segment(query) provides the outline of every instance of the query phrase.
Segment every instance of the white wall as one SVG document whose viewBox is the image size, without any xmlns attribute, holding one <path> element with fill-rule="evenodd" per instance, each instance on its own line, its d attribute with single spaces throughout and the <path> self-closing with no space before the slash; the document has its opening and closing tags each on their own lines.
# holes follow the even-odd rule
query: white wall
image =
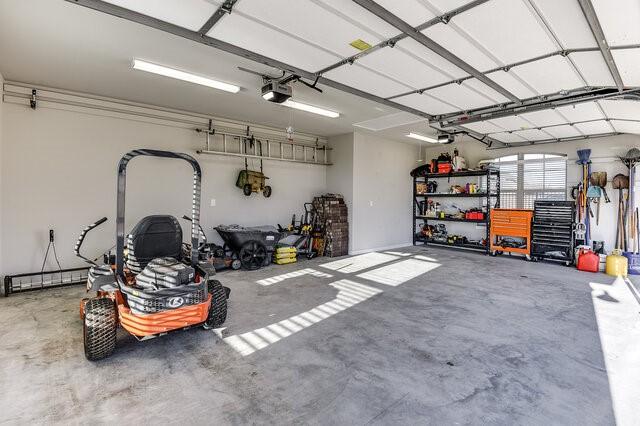
<svg viewBox="0 0 640 426">
<path fill-rule="evenodd" d="M 568 159 L 567 172 L 567 184 L 568 190 L 580 180 L 582 168 L 575 163 L 577 150 L 587 148 L 592 149 L 591 156 L 593 160 L 592 171 L 607 171 L 609 183 L 606 189 L 611 200 L 610 204 L 604 204 L 604 198 L 601 202 L 599 226 L 595 224 L 595 218 L 591 222 L 591 240 L 605 240 L 607 250 L 614 249 L 617 211 L 618 191 L 612 189 L 610 181 L 616 174 L 621 173 L 628 175 L 628 170 L 621 162 L 611 159 L 627 152 L 631 148 L 640 146 L 640 136 L 627 134 L 611 137 L 564 142 L 559 143 L 525 146 L 501 149 L 488 150 L 479 142 L 464 138 L 460 141 L 450 145 L 434 147 L 426 150 L 425 157 L 427 161 L 446 151 L 452 153 L 454 148 L 458 148 L 461 155 L 467 159 L 468 166 L 475 167 L 479 160 L 492 158 L 519 153 L 549 153 L 566 154 Z M 566 199 L 571 199 L 569 193 Z"/>
<path fill-rule="evenodd" d="M 0 94 L 0 167 L 2 166 L 3 146 L 3 112 L 4 104 L 2 100 Z M 0 192 L 0 276 L 2 275 L 3 267 L 2 246 L 1 241 L 3 241 L 2 220 L 2 214 L 3 210 L 2 205 L 2 197 Z M 2 89 L 4 82 L 4 78 L 0 72 L 0 90 Z M 0 191 L 2 188 L 2 173 L 0 169 Z"/>
<path fill-rule="evenodd" d="M 116 165 L 123 154 L 134 148 L 151 148 L 191 153 L 200 163 L 203 170 L 201 221 L 209 237 L 216 235 L 212 227 L 221 223 L 235 223 L 246 225 L 289 223 L 292 213 L 302 214 L 303 203 L 324 192 L 326 187 L 326 167 L 282 162 L 264 162 L 265 171 L 274 194 L 268 200 L 258 193 L 246 198 L 235 185 L 238 171 L 245 167 L 241 158 L 198 155 L 194 151 L 202 147 L 203 138 L 192 130 L 136 121 L 40 107 L 34 111 L 25 106 L 5 103 L 1 112 L 0 187 L 1 240 L 0 248 L 4 254 L 1 275 L 39 270 L 48 241 L 48 229 L 54 228 L 59 258 L 63 268 L 82 264 L 72 253 L 76 238 L 84 226 L 105 215 L 111 220 L 87 238 L 86 252 L 91 255 L 100 253 L 114 244 L 116 181 Z M 131 228 L 139 218 L 149 214 L 171 214 L 179 217 L 190 212 L 191 200 L 191 167 L 186 163 L 164 159 L 138 158 L 132 161 L 128 170 L 127 215 L 127 229 Z M 216 207 L 210 206 L 212 197 L 216 199 Z M 46 268 L 55 268 L 55 263 L 49 262 Z M 189 229 L 183 221 L 184 233 Z"/>
<path fill-rule="evenodd" d="M 348 209 L 349 235 L 349 251 L 353 245 L 353 200 L 354 182 L 353 178 L 354 166 L 354 134 L 350 133 L 329 138 L 329 146 L 333 149 L 331 150 L 332 166 L 328 166 L 326 180 L 328 193 L 335 193 L 343 195 Z"/>
<path fill-rule="evenodd" d="M 358 131 L 352 134 L 331 138 L 329 142 L 334 150 L 335 158 L 339 159 L 327 171 L 327 192 L 339 192 L 343 194 L 349 207 L 350 227 L 350 254 L 402 246 L 411 244 L 411 213 L 412 197 L 410 170 L 415 167 L 417 151 L 414 146 L 385 139 L 371 134 Z"/>
</svg>

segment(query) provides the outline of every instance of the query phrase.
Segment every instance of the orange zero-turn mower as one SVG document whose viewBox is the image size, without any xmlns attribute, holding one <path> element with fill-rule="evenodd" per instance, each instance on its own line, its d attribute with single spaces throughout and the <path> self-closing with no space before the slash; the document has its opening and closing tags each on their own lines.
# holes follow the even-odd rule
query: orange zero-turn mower
<svg viewBox="0 0 640 426">
<path fill-rule="evenodd" d="M 166 334 L 171 331 L 202 325 L 206 329 L 220 327 L 226 319 L 228 290 L 218 281 L 213 279 L 216 271 L 211 264 L 199 261 L 199 229 L 201 174 L 200 166 L 194 158 L 186 154 L 155 150 L 140 149 L 129 152 L 119 161 L 117 190 L 116 249 L 115 264 L 111 264 L 110 256 L 105 256 L 106 264 L 100 265 L 80 254 L 80 248 L 87 233 L 106 221 L 106 217 L 90 225 L 82 231 L 75 248 L 76 255 L 93 265 L 90 269 L 86 292 L 96 292 L 94 297 L 81 299 L 80 314 L 83 321 L 84 347 L 86 359 L 93 361 L 104 358 L 112 354 L 116 346 L 116 330 L 121 326 L 140 341 Z M 193 168 L 193 195 L 191 225 L 191 244 L 183 244 L 181 227 L 176 218 L 168 215 L 157 215 L 144 217 L 125 238 L 125 204 L 126 170 L 129 161 L 138 156 L 148 156 L 186 160 Z"/>
</svg>

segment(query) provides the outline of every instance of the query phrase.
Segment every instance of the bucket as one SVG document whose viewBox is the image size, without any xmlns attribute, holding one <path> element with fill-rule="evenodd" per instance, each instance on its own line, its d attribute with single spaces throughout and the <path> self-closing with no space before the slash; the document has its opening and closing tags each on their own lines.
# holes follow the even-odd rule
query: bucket
<svg viewBox="0 0 640 426">
<path fill-rule="evenodd" d="M 624 256 L 622 256 L 620 250 L 615 250 L 606 258 L 606 274 L 612 276 L 620 276 L 627 277 L 628 259 Z"/>
<path fill-rule="evenodd" d="M 640 254 L 636 254 L 632 252 L 623 252 L 623 256 L 627 258 L 628 262 L 628 273 L 632 275 L 640 275 Z"/>
</svg>

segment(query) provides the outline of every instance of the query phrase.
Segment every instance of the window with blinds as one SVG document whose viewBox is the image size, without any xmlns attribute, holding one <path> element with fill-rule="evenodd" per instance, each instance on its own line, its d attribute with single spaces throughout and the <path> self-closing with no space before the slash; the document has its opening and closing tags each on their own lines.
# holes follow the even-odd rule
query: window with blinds
<svg viewBox="0 0 640 426">
<path fill-rule="evenodd" d="M 505 208 L 518 208 L 533 209 L 535 200 L 566 200 L 566 158 L 560 155 L 550 154 L 520 154 L 501 157 L 494 160 L 494 165 L 500 169 L 500 207 Z"/>
</svg>

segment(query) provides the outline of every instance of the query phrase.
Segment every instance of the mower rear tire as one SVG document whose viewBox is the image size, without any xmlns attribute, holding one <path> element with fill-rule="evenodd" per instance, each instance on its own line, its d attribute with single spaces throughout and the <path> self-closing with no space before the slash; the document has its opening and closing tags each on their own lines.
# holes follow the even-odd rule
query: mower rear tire
<svg viewBox="0 0 640 426">
<path fill-rule="evenodd" d="M 85 302 L 83 327 L 85 356 L 90 361 L 96 361 L 107 357 L 114 352 L 116 345 L 117 317 L 116 307 L 113 301 L 109 298 L 92 298 Z"/>
<path fill-rule="evenodd" d="M 202 326 L 206 329 L 211 329 L 220 327 L 226 321 L 227 311 L 227 293 L 219 280 L 210 280 L 208 283 L 208 292 L 212 298 L 209 313 L 207 320 Z"/>
<path fill-rule="evenodd" d="M 272 192 L 272 188 L 269 186 L 265 186 L 263 190 L 263 195 L 265 198 L 269 198 L 271 196 Z"/>
<path fill-rule="evenodd" d="M 243 192 L 245 196 L 249 196 L 253 193 L 252 186 L 251 184 L 245 184 L 243 187 Z"/>
</svg>

